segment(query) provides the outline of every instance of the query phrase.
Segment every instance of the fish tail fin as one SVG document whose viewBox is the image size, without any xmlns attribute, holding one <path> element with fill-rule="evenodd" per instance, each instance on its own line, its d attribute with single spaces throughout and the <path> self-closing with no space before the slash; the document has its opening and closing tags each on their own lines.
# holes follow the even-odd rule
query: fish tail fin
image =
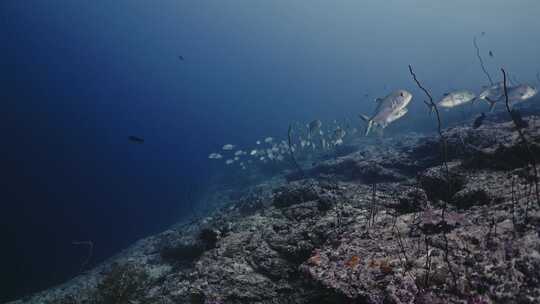
<svg viewBox="0 0 540 304">
<path fill-rule="evenodd" d="M 373 120 L 370 119 L 367 123 L 365 134 L 365 136 L 368 136 L 373 126 Z"/>
<path fill-rule="evenodd" d="M 371 130 L 373 125 L 373 120 L 367 116 L 362 114 L 359 115 L 359 116 L 363 121 L 367 123 L 365 134 L 365 136 L 367 136 Z"/>
<path fill-rule="evenodd" d="M 495 107 L 496 101 L 494 100 L 489 99 L 491 98 L 486 97 L 485 99 L 489 104 L 489 111 L 492 112 L 493 112 L 493 111 Z"/>
</svg>

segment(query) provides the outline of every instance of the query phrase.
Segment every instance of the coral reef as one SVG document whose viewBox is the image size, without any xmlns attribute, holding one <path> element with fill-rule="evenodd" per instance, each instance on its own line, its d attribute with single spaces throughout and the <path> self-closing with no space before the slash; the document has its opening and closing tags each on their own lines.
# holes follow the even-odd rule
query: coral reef
<svg viewBox="0 0 540 304">
<path fill-rule="evenodd" d="M 489 121 L 477 129 L 460 125 L 443 131 L 447 147 L 448 175 L 441 168 L 439 136 L 404 135 L 400 137 L 375 139 L 358 139 L 356 151 L 317 164 L 305 172 L 301 179 L 287 183 L 286 176 L 245 189 L 226 200 L 211 215 L 186 223 L 181 223 L 157 235 L 143 239 L 89 272 L 62 285 L 15 302 L 14 304 L 37 303 L 281 303 L 540 303 L 540 210 L 535 200 L 530 170 L 515 128 L 509 121 Z M 540 157 L 540 117 L 529 116 L 525 130 L 532 150 Z"/>
</svg>

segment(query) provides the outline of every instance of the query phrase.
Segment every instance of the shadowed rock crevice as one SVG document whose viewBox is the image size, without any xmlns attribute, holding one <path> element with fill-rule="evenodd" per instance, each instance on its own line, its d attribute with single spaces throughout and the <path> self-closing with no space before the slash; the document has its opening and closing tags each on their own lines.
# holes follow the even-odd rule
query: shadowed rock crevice
<svg viewBox="0 0 540 304">
<path fill-rule="evenodd" d="M 465 176 L 455 171 L 450 171 L 448 176 L 441 171 L 439 167 L 425 170 L 419 177 L 420 185 L 425 191 L 429 200 L 434 201 L 441 200 L 446 201 L 450 201 L 454 194 L 461 190 L 466 185 L 467 181 Z"/>
</svg>

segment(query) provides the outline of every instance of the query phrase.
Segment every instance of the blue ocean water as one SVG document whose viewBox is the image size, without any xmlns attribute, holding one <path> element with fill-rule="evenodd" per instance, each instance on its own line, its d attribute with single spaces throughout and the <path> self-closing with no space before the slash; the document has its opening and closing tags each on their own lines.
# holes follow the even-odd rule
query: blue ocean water
<svg viewBox="0 0 540 304">
<path fill-rule="evenodd" d="M 535 0 L 447 1 L 418 0 L 358 1 L 158 1 L 4 1 L 0 3 L 0 55 L 2 155 L 1 256 L 0 301 L 11 299 L 57 284 L 77 274 L 87 252 L 71 242 L 91 240 L 94 244 L 92 263 L 97 263 L 142 237 L 162 230 L 181 219 L 187 218 L 198 209 L 197 201 L 213 186 L 215 175 L 232 170 L 221 162 L 208 161 L 208 153 L 219 151 L 226 142 L 247 149 L 266 136 L 285 139 L 290 122 L 349 120 L 361 128 L 358 113 L 370 114 L 376 105 L 373 100 L 401 87 L 415 94 L 408 116 L 389 129 L 390 134 L 404 130 L 433 131 L 433 122 L 406 68 L 411 63 L 422 80 L 439 97 L 447 91 L 466 88 L 478 92 L 488 81 L 479 66 L 471 40 L 476 36 L 489 72 L 496 79 L 500 79 L 499 67 L 504 66 L 520 81 L 534 83 L 540 51 L 540 2 Z M 145 139 L 142 145 L 127 140 L 131 134 Z"/>
</svg>

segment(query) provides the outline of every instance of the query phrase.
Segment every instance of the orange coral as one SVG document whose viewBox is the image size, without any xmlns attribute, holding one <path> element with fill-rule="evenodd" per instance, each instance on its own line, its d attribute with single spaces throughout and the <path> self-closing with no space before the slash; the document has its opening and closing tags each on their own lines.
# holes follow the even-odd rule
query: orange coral
<svg viewBox="0 0 540 304">
<path fill-rule="evenodd" d="M 380 271 L 384 274 L 389 274 L 393 272 L 393 268 L 392 267 L 386 259 L 382 259 L 378 260 L 374 259 L 371 259 L 368 264 L 368 267 L 373 268 L 374 268 L 378 267 Z"/>
<path fill-rule="evenodd" d="M 387 260 L 381 260 L 379 264 L 379 267 L 382 273 L 385 274 L 389 274 L 393 272 L 392 266 L 389 264 Z"/>
<path fill-rule="evenodd" d="M 321 257 L 319 253 L 316 253 L 316 254 L 308 259 L 308 264 L 311 264 L 316 266 L 320 266 L 321 264 Z"/>
<path fill-rule="evenodd" d="M 356 267 L 359 263 L 360 262 L 360 258 L 358 256 L 354 255 L 345 263 L 348 267 L 352 268 Z"/>
</svg>

